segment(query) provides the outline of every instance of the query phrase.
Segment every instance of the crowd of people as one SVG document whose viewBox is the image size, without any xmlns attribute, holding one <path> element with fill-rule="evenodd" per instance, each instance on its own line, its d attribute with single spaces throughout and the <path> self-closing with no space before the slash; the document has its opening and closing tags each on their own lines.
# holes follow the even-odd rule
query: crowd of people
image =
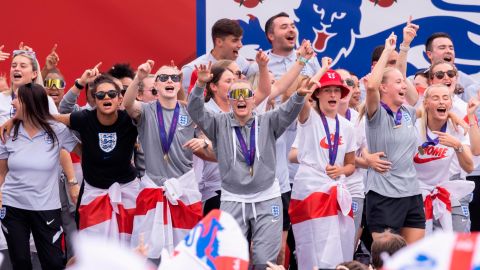
<svg viewBox="0 0 480 270">
<path fill-rule="evenodd" d="M 480 132 L 477 120 L 479 83 L 455 68 L 455 49 L 448 33 L 434 32 L 424 43 L 431 66 L 407 78 L 407 59 L 410 46 L 421 26 L 408 21 L 401 33 L 393 33 L 373 50 L 371 68 L 360 76 L 340 67 L 332 67 L 332 59 L 325 55 L 319 62 L 309 40 L 298 41 L 294 21 L 285 13 L 278 13 L 266 22 L 265 31 L 272 50 L 258 52 L 254 60 L 240 56 L 243 31 L 236 20 L 220 19 L 212 27 L 213 50 L 178 69 L 173 62 L 159 66 L 149 59 L 133 71 L 129 64 L 118 64 L 101 73 L 101 63 L 87 70 L 73 82 L 66 82 L 61 72 L 59 57 L 54 46 L 42 69 L 34 50 L 23 43 L 10 54 L 0 47 L 0 61 L 11 61 L 10 78 L 0 78 L 0 118 L 2 143 L 0 147 L 1 225 L 3 235 L 0 248 L 8 258 L 1 269 L 64 269 L 67 262 L 74 263 L 73 234 L 102 235 L 132 249 L 144 242 L 148 248 L 144 256 L 159 264 L 163 249 L 171 251 L 204 216 L 214 209 L 220 209 L 232 215 L 249 243 L 251 269 L 279 269 L 284 265 L 291 269 L 365 269 L 369 263 L 379 270 L 382 264 L 379 251 L 393 252 L 438 230 L 469 232 L 471 225 L 469 206 L 475 186 L 472 173 L 480 160 Z M 83 91 L 88 104 L 80 107 L 76 102 Z M 362 256 L 369 251 L 373 255 L 362 261 Z M 37 255 L 39 262 L 31 264 Z M 400 43 L 396 34 L 403 35 Z"/>
</svg>

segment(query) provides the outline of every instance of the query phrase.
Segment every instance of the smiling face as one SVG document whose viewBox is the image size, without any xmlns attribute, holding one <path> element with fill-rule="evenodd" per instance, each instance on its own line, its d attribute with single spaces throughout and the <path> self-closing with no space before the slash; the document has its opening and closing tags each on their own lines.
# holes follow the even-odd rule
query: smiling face
<svg viewBox="0 0 480 270">
<path fill-rule="evenodd" d="M 337 69 L 339 70 L 336 70 L 338 74 L 340 74 L 342 80 L 345 87 L 347 87 L 349 90 L 349 94 L 340 100 L 340 104 L 349 104 L 351 97 L 353 93 L 354 82 L 352 78 L 352 77 L 348 71 L 341 69 Z"/>
<path fill-rule="evenodd" d="M 435 65 L 431 68 L 430 77 L 430 81 L 432 85 L 435 84 L 443 84 L 447 86 L 450 90 L 450 94 L 453 95 L 457 82 L 457 77 L 456 70 L 452 64 L 448 63 L 441 63 L 436 65 Z M 453 71 L 455 74 L 455 76 L 451 77 L 447 74 L 452 74 Z M 441 76 L 443 72 L 443 78 L 440 78 L 440 74 Z"/>
<path fill-rule="evenodd" d="M 380 88 L 382 96 L 382 100 L 390 102 L 396 106 L 401 106 L 405 101 L 407 86 L 404 79 L 402 73 L 397 69 L 387 68 L 383 76 L 382 82 Z"/>
<path fill-rule="evenodd" d="M 24 120 L 24 117 L 23 104 L 20 100 L 19 98 L 14 98 L 11 103 L 15 111 L 15 119 L 22 120 Z"/>
<path fill-rule="evenodd" d="M 159 69 L 155 75 L 155 82 L 154 86 L 159 92 L 159 98 L 169 100 L 177 100 L 177 94 L 180 89 L 181 85 L 181 79 L 180 72 L 178 69 L 168 66 L 164 66 Z"/>
<path fill-rule="evenodd" d="M 32 60 L 26 56 L 20 55 L 16 55 L 12 60 L 10 71 L 10 80 L 13 85 L 13 89 L 17 89 L 20 86 L 25 84 L 30 83 L 38 76 L 38 72 L 33 70 Z"/>
<path fill-rule="evenodd" d="M 454 63 L 455 57 L 455 52 L 454 47 L 452 42 L 449 38 L 443 37 L 438 37 L 433 40 L 431 46 L 431 51 L 427 51 L 427 56 L 430 60 L 431 63 L 435 63 L 440 61 L 444 61 L 452 63 Z"/>
<path fill-rule="evenodd" d="M 448 120 L 448 112 L 452 106 L 452 101 L 450 93 L 448 88 L 441 84 L 436 85 L 431 85 L 425 93 L 425 98 L 423 104 L 429 118 L 430 119 L 434 119 L 444 121 Z"/>
<path fill-rule="evenodd" d="M 278 17 L 273 20 L 272 25 L 272 29 L 268 34 L 268 38 L 271 42 L 273 51 L 289 52 L 293 50 L 296 44 L 297 36 L 297 30 L 293 21 L 288 17 Z"/>
<path fill-rule="evenodd" d="M 215 41 L 215 48 L 219 53 L 221 59 L 225 59 L 235 61 L 239 55 L 239 51 L 242 47 L 243 46 L 242 41 L 242 36 L 240 36 L 228 35 L 228 36 L 221 38 L 216 38 Z"/>
<path fill-rule="evenodd" d="M 58 108 L 58 106 L 64 95 L 64 89 L 60 89 L 55 86 L 57 85 L 53 85 L 50 87 L 45 86 L 45 89 L 47 93 L 47 95 L 51 97 Z M 64 79 L 62 76 L 56 73 L 50 73 L 45 77 L 45 81 L 52 79 L 53 80 L 59 80 L 63 81 Z"/>
<path fill-rule="evenodd" d="M 220 101 L 227 102 L 228 96 L 227 98 L 228 91 L 230 88 L 232 84 L 236 79 L 233 73 L 227 69 L 225 69 L 225 70 L 220 77 L 219 81 L 216 83 L 211 83 L 210 86 L 211 89 L 214 94 L 214 99 L 217 101 L 222 100 Z"/>
<path fill-rule="evenodd" d="M 114 84 L 105 82 L 107 83 L 101 83 L 97 86 L 95 94 L 95 104 L 97 109 L 101 114 L 108 115 L 115 114 L 120 106 L 121 101 L 120 103 L 119 94 L 116 89 Z M 110 97 L 108 93 L 115 93 L 115 97 Z M 96 95 L 104 95 L 104 99 L 101 99 Z"/>
<path fill-rule="evenodd" d="M 228 102 L 236 118 L 242 120 L 246 121 L 252 117 L 252 113 L 255 106 L 255 99 L 253 96 L 249 98 L 241 96 L 239 99 L 229 99 Z M 251 89 L 251 85 L 247 82 L 242 81 L 240 82 L 236 82 L 232 84 L 229 90 L 240 89 Z"/>
</svg>

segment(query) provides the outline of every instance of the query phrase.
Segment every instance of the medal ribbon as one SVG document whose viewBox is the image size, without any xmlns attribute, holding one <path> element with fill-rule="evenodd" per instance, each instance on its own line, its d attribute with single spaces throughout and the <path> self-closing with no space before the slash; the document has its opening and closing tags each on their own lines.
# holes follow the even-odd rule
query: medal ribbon
<svg viewBox="0 0 480 270">
<path fill-rule="evenodd" d="M 438 137 L 432 140 L 429 136 L 428 133 L 428 129 L 426 126 L 426 137 L 427 141 L 422 144 L 422 148 L 425 148 L 429 146 L 430 145 L 435 146 L 439 143 L 439 139 Z M 446 132 L 447 127 L 447 123 L 445 123 L 442 127 L 440 131 L 444 133 Z"/>
<path fill-rule="evenodd" d="M 337 156 L 339 144 L 339 122 L 338 115 L 335 116 L 336 123 L 336 127 L 333 144 L 332 145 L 330 133 L 327 120 L 325 116 L 321 110 L 320 114 L 322 122 L 324 127 L 327 140 L 329 148 L 329 164 L 333 166 L 335 162 Z"/>
<path fill-rule="evenodd" d="M 347 108 L 347 110 L 345 114 L 345 118 L 350 121 L 351 119 L 351 112 L 349 108 Z"/>
<path fill-rule="evenodd" d="M 385 103 L 381 102 L 380 102 L 382 107 L 386 110 L 388 114 L 394 118 L 395 125 L 397 126 L 401 125 L 402 113 L 400 107 L 398 110 L 395 117 L 393 114 L 393 112 Z"/>
<path fill-rule="evenodd" d="M 177 102 L 174 112 L 172 120 L 169 131 L 168 138 L 166 133 L 162 107 L 159 101 L 157 99 L 157 112 L 158 126 L 161 144 L 164 155 L 168 155 L 169 150 L 175 134 L 176 128 L 178 121 L 180 109 L 179 103 Z"/>
<path fill-rule="evenodd" d="M 256 149 L 255 144 L 255 120 L 254 120 L 251 127 L 250 132 L 250 149 L 247 149 L 247 146 L 245 140 L 242 135 L 240 127 L 234 127 L 237 138 L 240 144 L 242 153 L 248 166 L 251 167 L 253 166 L 254 162 L 255 153 Z"/>
</svg>

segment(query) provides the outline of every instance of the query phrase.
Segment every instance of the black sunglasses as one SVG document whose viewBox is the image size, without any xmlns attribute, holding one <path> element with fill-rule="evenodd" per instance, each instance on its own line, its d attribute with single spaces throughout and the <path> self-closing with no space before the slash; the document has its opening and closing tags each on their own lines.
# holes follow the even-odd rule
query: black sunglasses
<svg viewBox="0 0 480 270">
<path fill-rule="evenodd" d="M 173 82 L 180 82 L 180 75 L 176 74 L 159 74 L 158 76 L 157 74 L 156 81 L 159 81 L 164 82 L 168 81 L 169 77 Z"/>
<path fill-rule="evenodd" d="M 433 74 L 432 79 L 434 75 L 437 79 L 441 80 L 445 77 L 445 73 L 449 78 L 454 78 L 457 74 L 458 73 L 454 70 L 449 70 L 445 72 L 443 71 L 438 71 Z"/>
<path fill-rule="evenodd" d="M 356 86 L 355 85 L 355 84 L 354 80 L 350 79 L 347 79 L 343 81 L 345 82 L 347 86 L 352 87 Z"/>
<path fill-rule="evenodd" d="M 103 100 L 106 96 L 107 95 L 112 99 L 116 97 L 117 97 L 118 93 L 116 90 L 110 90 L 106 92 L 97 92 L 93 95 L 99 100 Z"/>
</svg>

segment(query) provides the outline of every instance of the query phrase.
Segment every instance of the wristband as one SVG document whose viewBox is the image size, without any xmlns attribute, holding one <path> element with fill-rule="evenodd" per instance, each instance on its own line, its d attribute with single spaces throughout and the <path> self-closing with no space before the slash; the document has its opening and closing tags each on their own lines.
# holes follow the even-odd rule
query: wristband
<svg viewBox="0 0 480 270">
<path fill-rule="evenodd" d="M 306 58 L 302 56 L 301 56 L 297 59 L 301 64 L 306 65 L 308 63 L 309 59 Z"/>
<path fill-rule="evenodd" d="M 400 44 L 399 49 L 401 50 L 399 51 L 408 52 L 410 48 L 410 46 L 405 46 L 407 45 Z"/>
<path fill-rule="evenodd" d="M 78 79 L 74 81 L 76 82 L 74 83 L 75 87 L 79 89 L 80 90 L 84 89 L 86 87 L 82 85 L 78 82 L 79 80 Z"/>
</svg>

